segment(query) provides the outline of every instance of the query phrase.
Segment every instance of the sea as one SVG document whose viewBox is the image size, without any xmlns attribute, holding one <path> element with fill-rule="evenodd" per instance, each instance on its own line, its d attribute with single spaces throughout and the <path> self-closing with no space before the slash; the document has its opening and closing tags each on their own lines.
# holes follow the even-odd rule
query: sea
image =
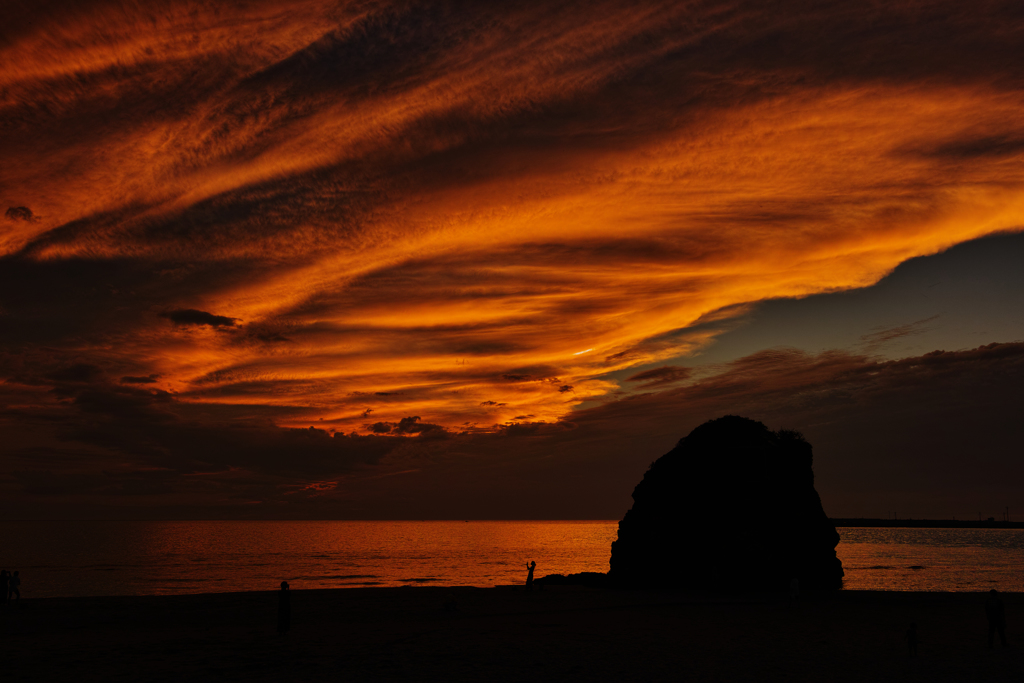
<svg viewBox="0 0 1024 683">
<path fill-rule="evenodd" d="M 5 523 L 0 542 L 0 568 L 20 571 L 23 598 L 49 597 L 180 594 L 272 590 L 286 579 L 293 589 L 416 586 L 491 586 L 523 583 L 528 561 L 537 561 L 536 575 L 607 571 L 611 544 L 618 532 L 615 521 L 21 521 Z M 836 551 L 845 568 L 844 590 L 972 592 L 990 590 L 1024 592 L 1024 530 L 1003 529 L 838 528 L 841 539 Z"/>
</svg>

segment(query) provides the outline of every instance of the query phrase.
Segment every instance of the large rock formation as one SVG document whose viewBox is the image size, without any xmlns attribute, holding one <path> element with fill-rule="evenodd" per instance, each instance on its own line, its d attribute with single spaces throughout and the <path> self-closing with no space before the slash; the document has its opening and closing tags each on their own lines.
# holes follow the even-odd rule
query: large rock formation
<svg viewBox="0 0 1024 683">
<path fill-rule="evenodd" d="M 825 514 L 813 481 L 811 445 L 796 431 L 773 432 L 760 422 L 736 416 L 728 416 L 699 425 L 672 450 L 653 463 L 633 492 L 634 505 L 619 523 L 618 540 L 613 543 L 609 579 L 619 586 L 670 586 L 688 589 L 714 588 L 764 590 L 784 589 L 796 577 L 802 588 L 840 588 L 843 570 L 834 550 L 840 538 Z"/>
</svg>

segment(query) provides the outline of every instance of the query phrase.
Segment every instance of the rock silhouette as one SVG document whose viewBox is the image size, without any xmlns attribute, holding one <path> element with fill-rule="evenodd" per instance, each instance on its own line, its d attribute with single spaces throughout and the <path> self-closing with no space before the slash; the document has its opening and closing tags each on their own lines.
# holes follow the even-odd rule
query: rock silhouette
<svg viewBox="0 0 1024 683">
<path fill-rule="evenodd" d="M 634 505 L 619 523 L 618 540 L 613 542 L 609 580 L 618 586 L 783 590 L 796 578 L 803 589 L 840 588 L 843 570 L 834 550 L 840 538 L 825 513 L 813 482 L 811 445 L 797 432 L 783 430 L 773 432 L 760 422 L 736 416 L 727 416 L 704 423 L 679 442 L 674 449 L 653 463 L 633 492 Z"/>
</svg>

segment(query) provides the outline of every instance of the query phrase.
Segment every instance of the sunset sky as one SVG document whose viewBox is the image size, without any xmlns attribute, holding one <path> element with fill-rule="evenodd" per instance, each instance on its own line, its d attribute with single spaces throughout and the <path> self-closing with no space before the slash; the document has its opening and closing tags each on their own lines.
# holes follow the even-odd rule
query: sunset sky
<svg viewBox="0 0 1024 683">
<path fill-rule="evenodd" d="M 1024 6 L 1017 2 L 544 2 L 487 3 L 87 1 L 26 2 L 7 9 L 0 35 L 0 511 L 5 517 L 248 518 L 619 518 L 645 468 L 700 422 L 731 413 L 802 431 L 814 446 L 817 487 L 831 516 L 995 516 L 1024 517 Z"/>
</svg>

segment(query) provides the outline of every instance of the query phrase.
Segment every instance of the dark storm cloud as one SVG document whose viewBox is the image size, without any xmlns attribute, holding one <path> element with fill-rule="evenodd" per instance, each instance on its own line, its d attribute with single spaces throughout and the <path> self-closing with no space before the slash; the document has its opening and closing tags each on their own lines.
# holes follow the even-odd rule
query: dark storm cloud
<svg viewBox="0 0 1024 683">
<path fill-rule="evenodd" d="M 160 317 L 166 318 L 178 325 L 207 325 L 213 327 L 218 327 L 222 326 L 233 327 L 239 319 L 216 315 L 204 311 L 193 309 L 180 309 L 161 313 Z"/>
<path fill-rule="evenodd" d="M 931 148 L 919 150 L 918 154 L 929 157 L 944 158 L 954 161 L 967 161 L 978 158 L 1002 157 L 1015 156 L 1024 151 L 1024 136 L 1017 134 L 1007 134 L 1003 135 L 991 135 L 979 137 L 967 137 L 941 143 Z"/>
<path fill-rule="evenodd" d="M 265 333 L 252 333 L 251 336 L 260 341 L 270 343 L 286 343 L 292 341 L 279 333 L 267 332 Z"/>
<path fill-rule="evenodd" d="M 691 377 L 693 373 L 692 369 L 678 366 L 664 366 L 637 373 L 625 379 L 629 382 L 639 382 L 641 388 L 649 388 L 662 386 L 685 380 Z"/>
<path fill-rule="evenodd" d="M 135 376 L 125 376 L 121 377 L 120 382 L 123 384 L 154 384 L 160 376 L 155 374 L 143 377 Z"/>
<path fill-rule="evenodd" d="M 174 493 L 175 489 L 173 485 L 176 473 L 162 468 L 134 470 L 108 470 L 68 473 L 45 471 L 38 472 L 25 470 L 13 472 L 13 478 L 24 492 L 37 496 L 44 496 L 50 499 L 86 494 L 103 498 L 124 496 L 150 498 Z"/>
<path fill-rule="evenodd" d="M 13 447 L 5 457 L 27 492 L 52 494 L 73 493 L 62 482 L 78 477 L 78 494 L 153 496 L 163 492 L 185 494 L 195 486 L 190 477 L 203 474 L 210 483 L 209 496 L 231 498 L 227 490 L 279 485 L 300 480 L 336 476 L 374 465 L 400 444 L 400 439 L 356 436 L 316 429 L 280 428 L 265 420 L 249 418 L 247 408 L 198 411 L 164 391 L 95 383 L 74 390 L 69 408 L 63 409 L 56 424 L 49 425 L 61 444 L 75 444 L 93 466 L 92 477 L 81 477 L 82 463 L 60 458 L 61 448 L 38 446 Z M 23 413 L 0 415 L 3 428 L 31 429 L 42 425 L 47 416 Z M 429 432 L 434 425 L 414 425 L 412 432 Z M 230 481 L 220 486 L 212 484 L 220 476 Z M 101 477 L 95 467 L 107 467 Z M 63 461 L 67 469 L 56 470 Z"/>
<path fill-rule="evenodd" d="M 0 327 L 0 341 L 6 348 L 31 348 L 43 345 L 56 350 L 70 345 L 68 339 L 89 339 L 91 345 L 102 347 L 113 339 L 123 339 L 130 334 L 136 348 L 144 348 L 154 340 L 148 339 L 149 330 L 139 322 L 145 318 L 153 319 L 154 313 L 181 310 L 176 304 L 180 297 L 198 299 L 210 288 L 230 287 L 249 277 L 252 264 L 222 262 L 216 265 L 124 258 L 102 259 L 32 260 L 10 255 L 0 259 L 0 305 L 5 322 Z M 118 355 L 122 362 L 132 362 L 128 348 L 121 344 Z"/>
<path fill-rule="evenodd" d="M 561 372 L 560 368 L 549 365 L 536 365 L 516 368 L 511 372 L 502 374 L 501 379 L 510 382 L 518 382 L 547 381 L 552 382 L 557 381 L 557 377 Z"/>
<path fill-rule="evenodd" d="M 28 207 L 22 206 L 15 206 L 13 207 L 9 207 L 5 212 L 5 217 L 12 221 L 17 220 L 30 222 L 34 219 L 33 212 Z"/>
<path fill-rule="evenodd" d="M 91 382 L 97 379 L 101 373 L 100 368 L 94 365 L 84 363 L 80 363 L 57 370 L 46 375 L 46 379 L 53 380 L 57 382 L 65 382 L 80 383 Z"/>
<path fill-rule="evenodd" d="M 448 435 L 448 430 L 439 425 L 421 422 L 420 416 L 409 416 L 403 418 L 396 423 L 380 422 L 371 425 L 370 429 L 374 434 L 419 435 L 431 437 L 443 437 Z"/>
</svg>

